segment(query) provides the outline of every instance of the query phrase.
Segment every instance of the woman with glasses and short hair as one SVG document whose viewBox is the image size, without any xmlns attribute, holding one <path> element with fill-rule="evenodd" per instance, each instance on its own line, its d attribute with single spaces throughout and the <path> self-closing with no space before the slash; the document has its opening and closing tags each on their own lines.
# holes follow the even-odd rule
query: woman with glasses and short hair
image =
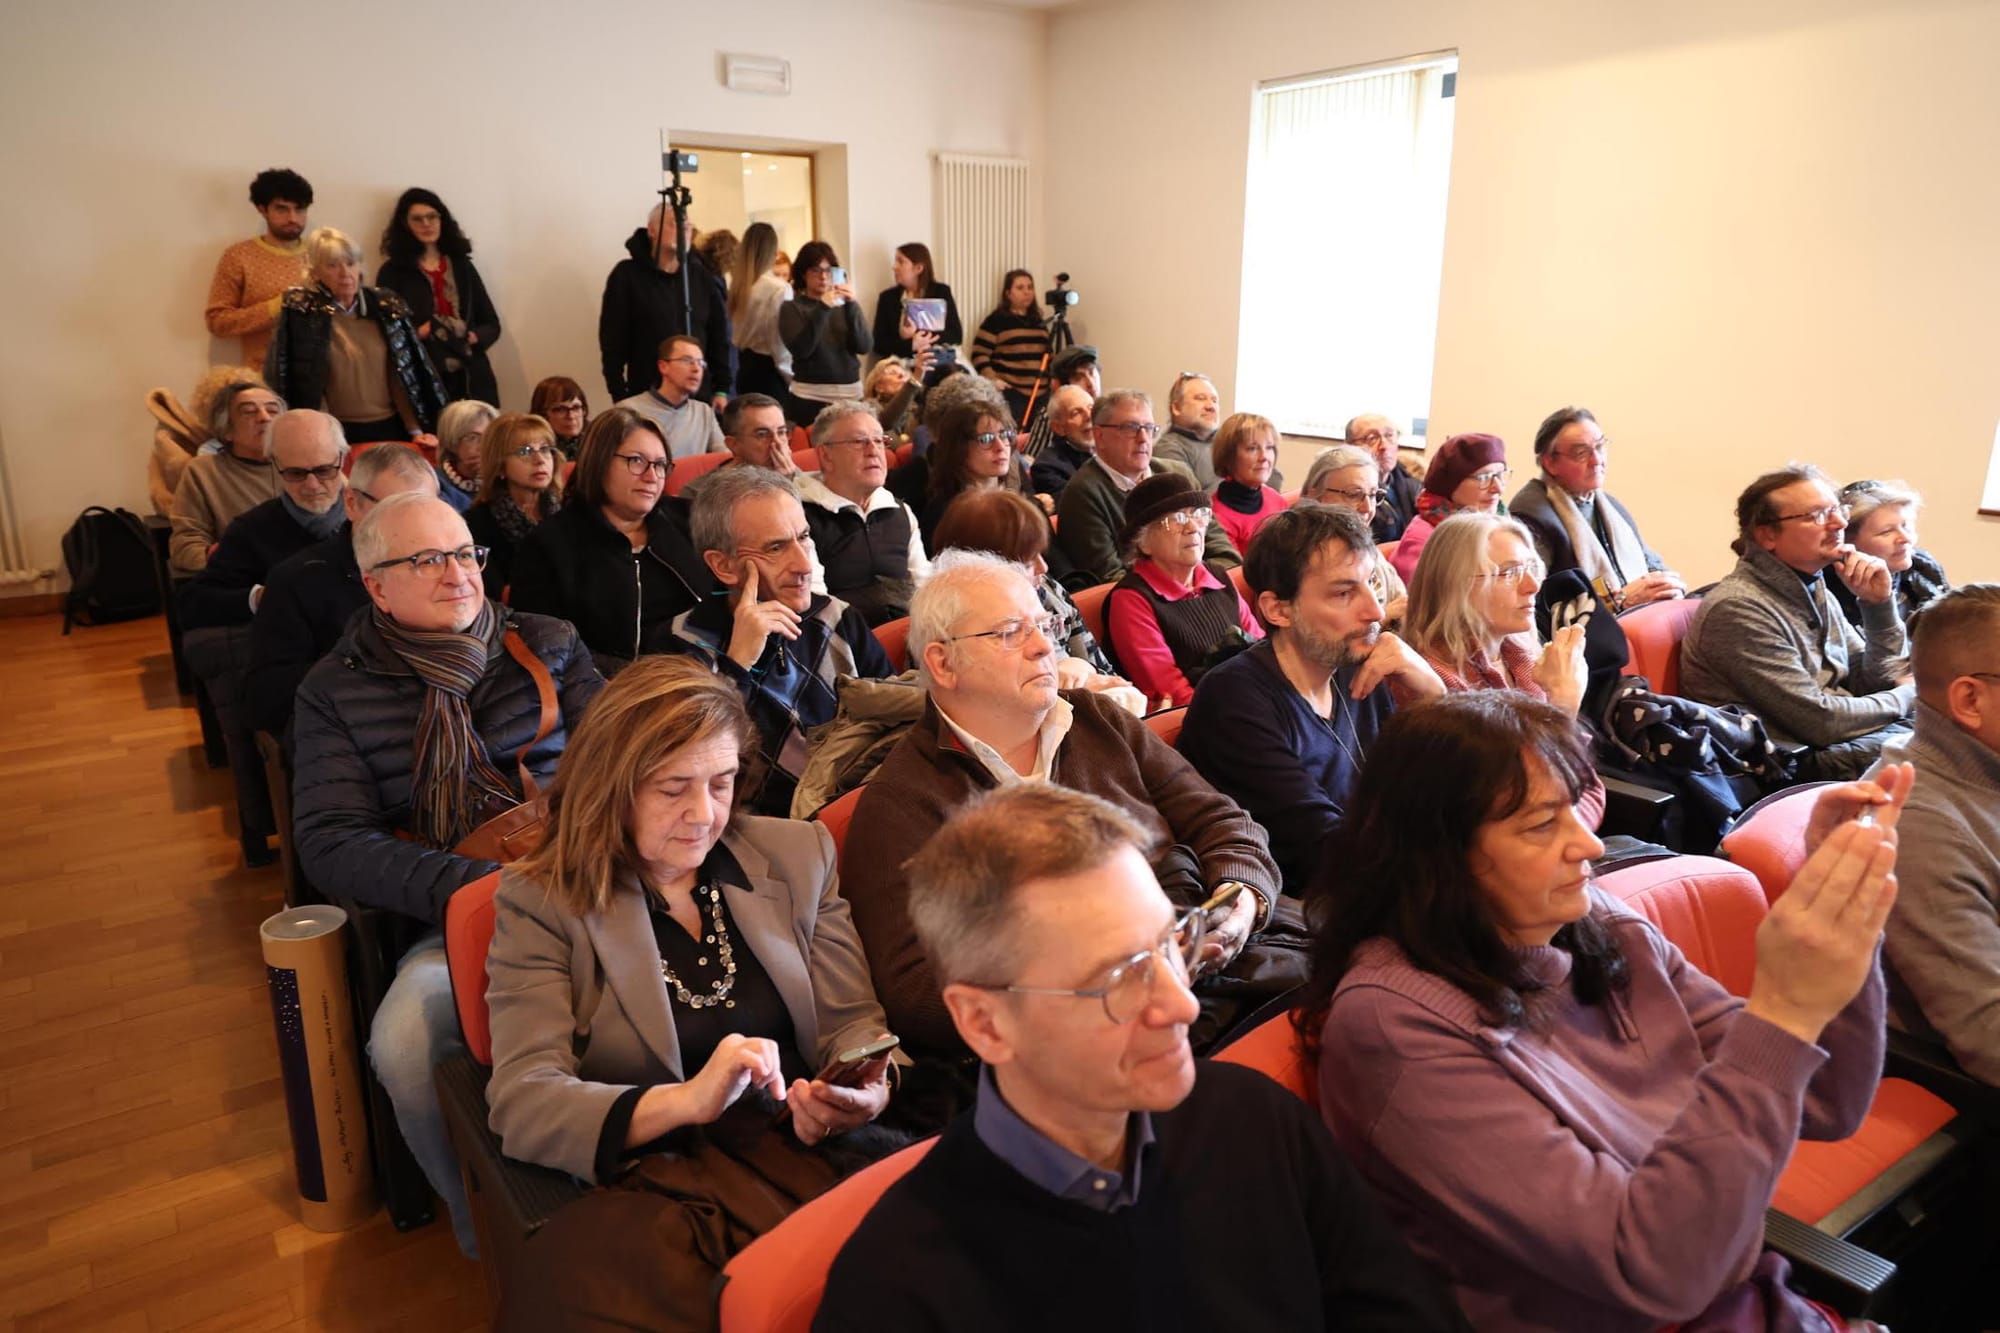
<svg viewBox="0 0 2000 1333">
<path fill-rule="evenodd" d="M 490 550 L 483 577 L 488 597 L 499 599 L 508 585 L 515 552 L 537 526 L 560 510 L 562 501 L 559 449 L 551 422 L 532 414 L 502 413 L 486 427 L 482 444 L 478 501 L 465 516 L 474 541 Z"/>
<path fill-rule="evenodd" d="M 1191 703 L 1196 685 L 1207 670 L 1264 635 L 1227 571 L 1203 564 L 1204 544 L 1212 515 L 1209 496 L 1181 474 L 1169 471 L 1141 481 L 1128 496 L 1121 540 L 1130 569 L 1106 599 L 1107 647 L 1130 681 L 1152 702 L 1176 708 Z"/>
<path fill-rule="evenodd" d="M 561 508 L 535 527 L 515 553 L 508 599 L 514 607 L 571 620 L 608 676 L 644 653 L 674 650 L 673 618 L 692 608 L 711 585 L 711 577 L 689 538 L 686 502 L 663 494 L 671 460 L 658 424 L 628 408 L 613 408 L 591 421 Z"/>
<path fill-rule="evenodd" d="M 1368 523 L 1378 515 L 1388 492 L 1381 487 L 1379 465 L 1367 448 L 1341 443 L 1321 452 L 1313 462 L 1301 490 L 1300 502 L 1347 508 Z M 1384 610 L 1384 627 L 1400 627 L 1407 606 L 1407 586 L 1389 559 L 1379 559 L 1372 563 L 1368 579 L 1370 590 Z"/>
<path fill-rule="evenodd" d="M 1417 503 L 1418 512 L 1401 537 L 1391 560 L 1400 576 L 1409 584 L 1426 543 L 1438 525 L 1451 515 L 1463 512 L 1506 515 L 1507 511 L 1503 498 L 1511 470 L 1505 464 L 1505 442 L 1496 435 L 1471 433 L 1452 436 L 1443 443 L 1430 461 Z"/>
<path fill-rule="evenodd" d="M 498 409 L 485 402 L 463 399 L 448 405 L 441 415 L 438 426 L 438 453 L 436 465 L 440 486 L 440 498 L 462 514 L 468 512 L 479 499 L 481 491 L 483 437 L 488 426 L 498 414 Z"/>
<path fill-rule="evenodd" d="M 1880 559 L 1887 565 L 1894 585 L 1893 599 L 1900 618 L 1906 626 L 1917 611 L 1952 588 L 1951 583 L 1936 556 L 1918 546 L 1918 516 L 1924 503 L 1921 496 L 1900 480 L 1863 480 L 1850 483 L 1838 493 L 1848 512 L 1846 538 L 1857 550 Z M 1860 599 L 1844 581 L 1836 577 L 1825 581 L 1849 623 L 1859 630 L 1863 625 Z"/>
<path fill-rule="evenodd" d="M 1288 507 L 1282 494 L 1268 484 L 1276 468 L 1279 432 L 1272 420 L 1255 414 L 1237 413 L 1222 421 L 1211 445 L 1211 460 L 1218 479 L 1214 489 L 1214 516 L 1238 552 L 1247 552 L 1252 535 L 1264 521 Z"/>
<path fill-rule="evenodd" d="M 962 493 L 999 488 L 1022 493 L 1027 489 L 1024 463 L 1016 448 L 1019 434 L 1004 405 L 976 398 L 951 409 L 937 423 L 927 460 L 926 497 L 918 518 L 926 551 L 934 557 L 941 548 L 936 543 L 936 528 L 949 504 Z"/>
<path fill-rule="evenodd" d="M 529 413 L 547 420 L 555 434 L 555 443 L 564 460 L 574 460 L 580 448 L 582 436 L 590 419 L 587 396 L 580 384 L 569 376 L 549 376 L 537 383 L 532 393 Z"/>
</svg>

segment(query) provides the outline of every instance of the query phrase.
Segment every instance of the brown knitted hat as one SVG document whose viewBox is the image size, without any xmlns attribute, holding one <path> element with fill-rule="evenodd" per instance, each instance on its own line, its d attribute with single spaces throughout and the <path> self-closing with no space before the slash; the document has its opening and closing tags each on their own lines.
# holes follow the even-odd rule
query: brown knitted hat
<svg viewBox="0 0 2000 1333">
<path fill-rule="evenodd" d="M 1471 433 L 1455 435 L 1446 440 L 1429 463 L 1425 476 L 1423 489 L 1448 500 L 1462 482 L 1483 468 L 1505 461 L 1505 442 L 1496 435 Z"/>
<path fill-rule="evenodd" d="M 1211 497 L 1194 483 L 1178 473 L 1169 471 L 1152 476 L 1140 482 L 1126 498 L 1125 522 L 1120 534 L 1120 546 L 1129 547 L 1148 524 L 1181 510 L 1212 508 Z"/>
</svg>

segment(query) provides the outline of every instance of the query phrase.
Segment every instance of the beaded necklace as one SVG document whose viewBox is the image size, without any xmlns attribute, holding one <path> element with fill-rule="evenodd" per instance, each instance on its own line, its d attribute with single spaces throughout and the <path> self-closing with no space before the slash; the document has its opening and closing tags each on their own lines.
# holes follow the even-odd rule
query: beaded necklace
<svg viewBox="0 0 2000 1333">
<path fill-rule="evenodd" d="M 704 942 L 714 944 L 725 973 L 721 979 L 710 984 L 708 994 L 695 994 L 674 972 L 664 956 L 660 960 L 660 969 L 664 982 L 677 1000 L 693 1009 L 701 1009 L 721 1004 L 734 1009 L 734 1001 L 727 998 L 732 990 L 737 969 L 733 959 L 733 951 L 721 905 L 719 887 L 711 883 L 697 886 L 692 895 L 699 917 L 701 894 L 706 890 L 713 933 L 705 937 Z M 649 894 L 654 910 L 666 912 L 665 903 Z M 707 959 L 703 957 L 697 961 L 706 966 Z"/>
</svg>

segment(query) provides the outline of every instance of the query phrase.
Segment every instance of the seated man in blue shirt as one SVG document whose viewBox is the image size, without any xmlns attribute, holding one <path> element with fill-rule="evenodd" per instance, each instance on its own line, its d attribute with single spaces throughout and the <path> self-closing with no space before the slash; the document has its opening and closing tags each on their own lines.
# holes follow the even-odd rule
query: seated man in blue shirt
<svg viewBox="0 0 2000 1333">
<path fill-rule="evenodd" d="M 1340 816 L 1369 743 L 1395 707 L 1387 682 L 1397 680 L 1411 698 L 1441 697 L 1446 687 L 1422 657 L 1380 626 L 1385 613 L 1369 579 L 1380 558 L 1366 523 L 1346 508 L 1307 504 L 1272 516 L 1252 539 L 1244 568 L 1250 605 L 1268 637 L 1205 674 L 1190 705 L 1177 747 L 1204 778 L 1235 801 L 1266 829 L 1286 894 L 1302 895 L 1313 873 L 1320 846 Z"/>
<path fill-rule="evenodd" d="M 1150 869 L 1147 834 L 1109 802 L 1050 783 L 1009 784 L 961 809 L 909 863 L 911 913 L 957 1031 L 982 1061 L 976 1102 L 875 1205 L 833 1262 L 814 1330 L 945 1329 L 979 1333 L 1056 1324 L 1064 1328 L 1451 1329 L 1464 1327 L 1444 1286 L 1421 1268 L 1307 1104 L 1253 1070 L 1194 1059 L 1186 1033 L 1198 1010 L 1188 977 L 1206 959 L 1201 907 L 1180 918 Z"/>
</svg>

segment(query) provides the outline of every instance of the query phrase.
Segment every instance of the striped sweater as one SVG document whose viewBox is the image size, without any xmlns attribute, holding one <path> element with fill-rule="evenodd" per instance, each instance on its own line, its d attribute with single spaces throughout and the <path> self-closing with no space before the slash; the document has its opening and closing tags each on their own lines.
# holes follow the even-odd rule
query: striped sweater
<svg viewBox="0 0 2000 1333">
<path fill-rule="evenodd" d="M 1033 389 L 1049 346 L 1048 333 L 1037 314 L 1016 315 L 1003 311 L 995 311 L 982 322 L 975 336 L 972 357 L 974 370 L 996 378 L 1008 388 L 1025 395 Z"/>
</svg>

